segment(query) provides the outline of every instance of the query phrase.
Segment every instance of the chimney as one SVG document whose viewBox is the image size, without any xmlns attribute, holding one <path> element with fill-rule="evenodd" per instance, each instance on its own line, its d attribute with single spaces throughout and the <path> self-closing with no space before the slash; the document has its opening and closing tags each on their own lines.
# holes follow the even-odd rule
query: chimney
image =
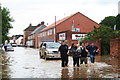
<svg viewBox="0 0 120 80">
<path fill-rule="evenodd" d="M 30 26 L 32 26 L 31 22 L 29 25 Z"/>
<path fill-rule="evenodd" d="M 43 22 L 42 20 L 41 25 L 44 25 L 44 21 Z"/>
</svg>

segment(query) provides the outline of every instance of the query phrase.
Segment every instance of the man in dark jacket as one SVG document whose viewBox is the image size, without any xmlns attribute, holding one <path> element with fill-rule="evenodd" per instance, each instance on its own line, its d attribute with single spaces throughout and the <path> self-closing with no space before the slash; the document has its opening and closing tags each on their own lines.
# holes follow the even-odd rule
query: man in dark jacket
<svg viewBox="0 0 120 80">
<path fill-rule="evenodd" d="M 64 67 L 68 65 L 68 46 L 67 46 L 65 41 L 62 41 L 61 47 L 60 45 L 58 52 L 58 55 L 61 55 L 62 65 L 62 67 Z"/>
</svg>

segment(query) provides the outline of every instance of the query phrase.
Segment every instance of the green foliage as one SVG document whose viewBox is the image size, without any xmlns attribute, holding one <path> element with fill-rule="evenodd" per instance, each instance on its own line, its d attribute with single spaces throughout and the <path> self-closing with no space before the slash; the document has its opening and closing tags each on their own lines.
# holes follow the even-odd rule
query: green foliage
<svg viewBox="0 0 120 80">
<path fill-rule="evenodd" d="M 116 24 L 117 30 L 120 30 L 120 15 L 119 13 L 116 17 Z"/>
<path fill-rule="evenodd" d="M 85 38 L 88 40 L 101 39 L 109 39 L 113 37 L 112 35 L 113 33 L 113 29 L 110 27 L 108 27 L 104 25 L 100 26 L 102 27 L 96 28 L 95 26 L 94 31 L 88 33 L 87 37 Z"/>
<path fill-rule="evenodd" d="M 2 17 L 1 6 L 0 7 L 0 44 L 2 44 Z"/>
<path fill-rule="evenodd" d="M 6 8 L 2 8 L 0 9 L 2 13 L 2 41 L 4 44 L 5 40 L 9 40 L 8 36 L 7 36 L 9 32 L 10 29 L 13 28 L 11 24 L 11 22 L 13 22 L 14 21 L 12 17 L 11 18 L 10 13 L 8 9 Z"/>
<path fill-rule="evenodd" d="M 112 28 L 113 30 L 114 28 L 115 23 L 116 25 L 116 17 L 114 16 L 110 16 L 106 17 L 102 20 L 100 24 L 108 26 Z"/>
</svg>

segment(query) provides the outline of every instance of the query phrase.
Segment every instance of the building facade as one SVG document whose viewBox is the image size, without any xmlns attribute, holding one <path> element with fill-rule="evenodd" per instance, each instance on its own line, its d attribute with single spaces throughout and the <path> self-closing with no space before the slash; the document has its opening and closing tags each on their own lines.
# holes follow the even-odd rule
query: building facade
<svg viewBox="0 0 120 80">
<path fill-rule="evenodd" d="M 26 42 L 28 41 L 28 37 L 32 31 L 33 31 L 41 24 L 39 24 L 36 26 L 32 26 L 32 24 L 28 24 L 30 25 L 22 32 L 24 32 L 23 41 L 23 45 L 26 46 Z"/>
<path fill-rule="evenodd" d="M 37 36 L 39 31 L 45 28 L 47 26 L 43 24 L 45 23 L 42 21 L 40 25 L 38 26 L 40 27 L 38 27 L 33 31 L 29 34 L 28 39 L 28 41 L 31 47 L 38 48 L 38 36 Z"/>
<path fill-rule="evenodd" d="M 69 47 L 74 41 L 74 43 L 78 43 L 78 39 L 85 37 L 86 34 L 87 36 L 87 33 L 92 31 L 93 29 L 94 31 L 94 26 L 98 27 L 96 28 L 100 27 L 100 25 L 94 21 L 87 17 L 81 13 L 78 12 L 74 14 L 64 18 L 54 23 L 38 32 L 38 43 L 50 41 L 48 42 L 60 42 L 64 40 L 68 43 Z"/>
</svg>

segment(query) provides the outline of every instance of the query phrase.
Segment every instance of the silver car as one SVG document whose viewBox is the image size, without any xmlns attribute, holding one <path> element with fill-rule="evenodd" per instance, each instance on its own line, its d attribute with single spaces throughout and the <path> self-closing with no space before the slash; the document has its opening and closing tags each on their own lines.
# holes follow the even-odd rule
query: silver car
<svg viewBox="0 0 120 80">
<path fill-rule="evenodd" d="M 41 43 L 39 50 L 40 58 L 45 58 L 43 59 L 52 58 L 61 58 L 59 57 L 58 56 L 58 48 L 59 48 L 61 44 L 60 43 L 48 42 L 43 42 L 45 43 Z"/>
<path fill-rule="evenodd" d="M 7 51 L 14 51 L 14 49 L 11 45 L 7 45 Z"/>
</svg>

